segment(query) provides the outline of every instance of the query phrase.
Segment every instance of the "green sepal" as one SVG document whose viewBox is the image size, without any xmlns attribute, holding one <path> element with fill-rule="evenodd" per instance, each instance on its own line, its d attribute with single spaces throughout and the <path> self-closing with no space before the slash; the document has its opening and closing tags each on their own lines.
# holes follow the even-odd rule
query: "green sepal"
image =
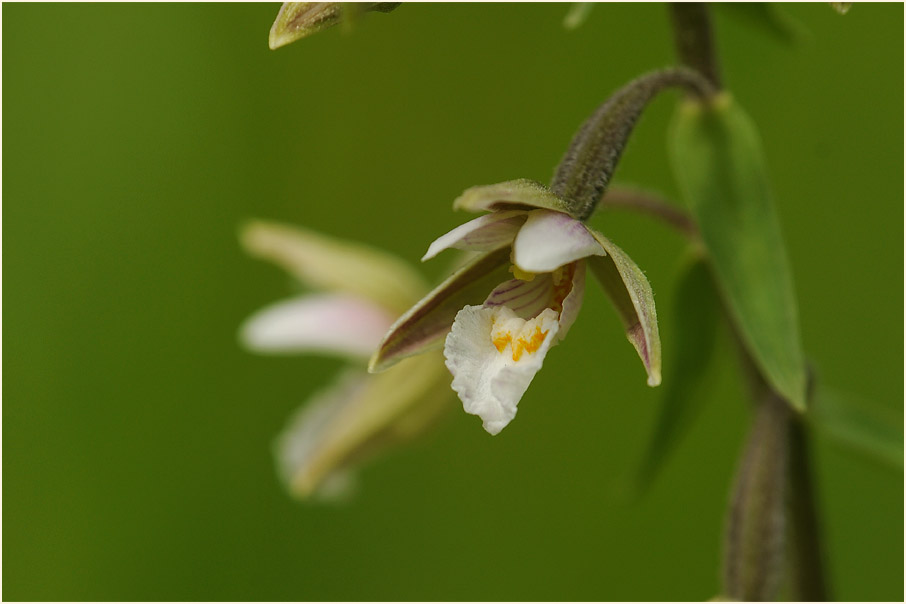
<svg viewBox="0 0 906 604">
<path fill-rule="evenodd" d="M 591 256 L 586 259 L 594 274 L 613 304 L 626 330 L 627 339 L 632 343 L 644 365 L 648 377 L 647 382 L 650 387 L 658 386 L 661 382 L 661 346 L 658 329 L 656 309 L 652 290 L 648 281 L 641 269 L 617 246 L 601 234 L 588 229 L 606 251 L 607 256 Z"/>
<path fill-rule="evenodd" d="M 443 339 L 450 330 L 456 315 L 464 306 L 481 303 L 494 286 L 507 279 L 509 263 L 510 247 L 506 246 L 497 250 L 479 255 L 440 284 L 398 319 L 385 336 L 370 362 L 369 371 L 375 373 L 383 371 L 405 358 L 418 354 L 442 344 Z"/>
<path fill-rule="evenodd" d="M 473 212 L 485 211 L 546 209 L 568 214 L 574 218 L 578 217 L 570 212 L 570 207 L 567 203 L 551 192 L 549 188 L 538 182 L 527 179 L 518 179 L 495 184 L 471 187 L 454 200 L 453 206 L 454 210 L 463 210 Z"/>
<path fill-rule="evenodd" d="M 801 349 L 796 302 L 790 268 L 777 217 L 774 209 L 759 140 L 754 126 L 746 113 L 725 93 L 708 105 L 689 99 L 680 107 L 671 129 L 669 149 L 679 187 L 698 224 L 703 242 L 710 257 L 717 284 L 736 327 L 752 357 L 770 385 L 800 413 L 806 409 L 806 370 Z"/>
</svg>

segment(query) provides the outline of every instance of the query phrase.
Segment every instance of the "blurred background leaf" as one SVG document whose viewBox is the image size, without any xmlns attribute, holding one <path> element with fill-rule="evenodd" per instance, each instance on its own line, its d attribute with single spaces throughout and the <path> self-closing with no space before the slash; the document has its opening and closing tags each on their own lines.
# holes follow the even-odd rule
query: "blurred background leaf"
<svg viewBox="0 0 906 604">
<path fill-rule="evenodd" d="M 638 74 L 673 61 L 666 9 L 658 4 L 601 5 L 575 32 L 561 28 L 564 7 L 551 5 L 403 5 L 391 14 L 362 18 L 348 35 L 336 27 L 272 53 L 266 43 L 277 4 L 8 4 L 3 6 L 4 225 L 3 596 L 11 600 L 702 600 L 716 593 L 721 535 L 733 468 L 748 419 L 731 350 L 719 342 L 703 409 L 641 503 L 625 506 L 612 497 L 613 480 L 630 469 L 655 422 L 661 394 L 638 380 L 638 362 L 602 292 L 588 286 L 584 308 L 567 341 L 550 353 L 506 432 L 492 439 L 465 413 L 454 412 L 430 438 L 364 470 L 357 498 L 341 508 L 296 504 L 277 481 L 269 445 L 297 406 L 327 384 L 342 362 L 329 359 L 260 358 L 241 351 L 234 336 L 245 316 L 288 292 L 286 274 L 243 254 L 235 230 L 247 218 L 283 220 L 418 260 L 431 240 L 463 221 L 449 206 L 469 186 L 523 177 L 547 182 L 579 123 L 611 92 Z M 784 7 L 813 30 L 814 42 L 790 49 L 719 13 L 715 20 L 727 84 L 759 126 L 796 281 L 804 344 L 837 388 L 898 408 L 902 399 L 902 325 L 889 323 L 902 312 L 903 7 L 869 4 L 842 17 L 822 4 Z M 902 600 L 903 478 L 821 441 L 815 453 L 836 597 L 846 600 Z M 591 220 L 644 269 L 661 307 L 672 308 L 683 242 L 646 218 L 608 211 Z M 677 199 L 663 142 L 676 97 L 665 95 L 648 109 L 623 156 L 615 183 L 638 183 Z M 666 350 L 679 327 L 665 317 L 659 328 Z M 424 266 L 435 280 L 449 268 L 442 262 Z"/>
</svg>

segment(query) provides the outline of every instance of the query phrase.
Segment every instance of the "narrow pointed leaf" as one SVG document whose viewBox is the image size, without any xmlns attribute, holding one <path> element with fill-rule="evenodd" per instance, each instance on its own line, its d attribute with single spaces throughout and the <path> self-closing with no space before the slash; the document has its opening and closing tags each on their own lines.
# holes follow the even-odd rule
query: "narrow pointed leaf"
<svg viewBox="0 0 906 604">
<path fill-rule="evenodd" d="M 703 241 L 710 256 L 719 290 L 724 298 L 736 327 L 758 367 L 772 387 L 802 413 L 805 409 L 806 372 L 801 348 L 796 304 L 790 267 L 768 184 L 768 179 L 756 130 L 748 117 L 726 94 L 708 106 L 689 100 L 682 105 L 674 121 L 669 146 L 679 188 L 698 223 Z"/>
<path fill-rule="evenodd" d="M 345 293 L 376 302 L 385 308 L 396 313 L 402 312 L 422 296 L 428 287 L 424 280 L 403 261 L 382 251 L 363 245 L 329 237 L 301 228 L 272 222 L 254 221 L 244 226 L 239 237 L 248 254 L 274 262 L 306 285 L 317 290 Z"/>
<path fill-rule="evenodd" d="M 720 303 L 708 268 L 702 260 L 696 260 L 680 278 L 672 315 L 676 333 L 667 348 L 673 353 L 667 355 L 668 363 L 659 417 L 636 477 L 636 490 L 640 493 L 646 490 L 678 443 L 685 434 L 700 410 L 704 397 L 704 378 L 712 360 L 720 313 Z"/>
<path fill-rule="evenodd" d="M 443 339 L 450 330 L 457 313 L 466 305 L 479 304 L 484 300 L 497 284 L 506 279 L 510 248 L 506 247 L 480 255 L 453 274 L 403 315 L 390 329 L 371 361 L 369 370 L 373 372 L 382 371 L 404 358 L 442 344 Z"/>
<path fill-rule="evenodd" d="M 657 321 L 657 315 L 652 291 L 649 282 L 639 267 L 617 246 L 601 234 L 589 229 L 608 254 L 604 256 L 592 256 L 586 260 L 615 307 L 626 329 L 627 337 L 636 349 L 646 369 L 648 386 L 658 386 L 661 381 L 661 349 Z"/>
<path fill-rule="evenodd" d="M 453 202 L 454 209 L 475 212 L 484 211 L 546 209 L 569 214 L 569 206 L 542 184 L 528 179 L 520 179 L 496 184 L 472 187 L 468 189 Z"/>
<path fill-rule="evenodd" d="M 800 22 L 787 13 L 779 4 L 764 2 L 740 2 L 738 3 L 723 3 L 715 4 L 716 10 L 723 10 L 728 14 L 745 22 L 755 29 L 779 42 L 792 45 L 803 41 L 809 37 L 808 29 Z"/>
<path fill-rule="evenodd" d="M 902 470 L 904 463 L 904 449 L 903 418 L 901 413 L 896 413 L 855 396 L 830 389 L 820 385 L 809 415 L 811 425 L 835 443 L 887 465 Z"/>
</svg>

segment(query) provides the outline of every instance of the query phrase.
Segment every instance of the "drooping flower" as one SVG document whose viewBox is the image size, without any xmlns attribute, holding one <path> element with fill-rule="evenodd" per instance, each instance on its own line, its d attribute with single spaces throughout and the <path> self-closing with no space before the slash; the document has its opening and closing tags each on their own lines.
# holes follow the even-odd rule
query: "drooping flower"
<svg viewBox="0 0 906 604">
<path fill-rule="evenodd" d="M 347 359 L 351 364 L 333 384 L 311 398 L 295 414 L 276 441 L 274 449 L 279 475 L 291 492 L 298 497 L 335 495 L 349 483 L 351 469 L 387 446 L 415 437 L 449 405 L 449 380 L 439 351 L 412 359 L 381 375 L 369 375 L 363 367 L 396 316 L 428 290 L 420 276 L 401 260 L 365 246 L 336 240 L 299 228 L 274 223 L 254 222 L 243 229 L 240 240 L 249 254 L 276 263 L 313 291 L 270 305 L 251 316 L 240 328 L 240 341 L 250 351 L 267 354 L 329 354 Z"/>
<path fill-rule="evenodd" d="M 387 333 L 370 363 L 370 371 L 381 371 L 402 359 L 426 351 L 443 339 L 446 364 L 453 376 L 452 386 L 459 396 L 467 413 L 480 416 L 488 433 L 497 434 L 514 418 L 519 402 L 551 347 L 563 340 L 576 318 L 582 302 L 586 264 L 590 267 L 619 312 L 629 339 L 643 361 L 651 387 L 660 384 L 660 346 L 653 295 L 645 275 L 618 246 L 570 214 L 568 205 L 544 186 L 532 181 L 520 180 L 469 189 L 454 202 L 454 207 L 474 211 L 491 211 L 450 231 L 430 245 L 424 261 L 451 247 L 481 253 L 406 312 Z"/>
</svg>

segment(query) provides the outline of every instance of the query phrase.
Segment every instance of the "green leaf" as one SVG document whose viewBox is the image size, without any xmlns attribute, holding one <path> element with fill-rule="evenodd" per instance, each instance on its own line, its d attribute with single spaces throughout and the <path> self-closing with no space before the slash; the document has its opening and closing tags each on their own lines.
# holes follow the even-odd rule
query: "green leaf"
<svg viewBox="0 0 906 604">
<path fill-rule="evenodd" d="M 703 393 L 704 377 L 712 359 L 720 313 L 720 303 L 707 265 L 701 260 L 696 260 L 680 278 L 672 312 L 675 335 L 669 344 L 671 353 L 667 355 L 668 369 L 657 424 L 636 476 L 636 492 L 640 493 L 646 490 L 689 427 L 700 410 L 704 397 Z"/>
<path fill-rule="evenodd" d="M 720 3 L 715 5 L 719 10 L 723 10 L 729 15 L 739 18 L 766 35 L 782 43 L 791 45 L 804 41 L 810 37 L 808 29 L 800 22 L 791 16 L 776 4 L 763 2 L 739 2 L 737 3 Z"/>
<path fill-rule="evenodd" d="M 589 228 L 590 233 L 596 238 L 606 252 L 607 256 L 590 256 L 586 260 L 609 298 L 614 305 L 626 330 L 627 338 L 635 348 L 643 363 L 648 376 L 647 384 L 653 387 L 661 384 L 661 346 L 658 329 L 656 308 L 650 284 L 642 271 L 625 252 L 600 233 Z"/>
<path fill-rule="evenodd" d="M 748 117 L 729 95 L 724 94 L 707 105 L 689 99 L 680 107 L 672 126 L 669 149 L 679 187 L 699 226 L 701 236 L 710 257 L 718 286 L 741 338 L 768 383 L 798 411 L 805 412 L 806 369 L 801 349 L 796 302 L 791 272 L 777 217 L 774 209 L 759 140 L 754 126 Z"/>
<path fill-rule="evenodd" d="M 830 389 L 820 385 L 809 413 L 809 421 L 812 426 L 835 443 L 875 460 L 902 470 L 904 450 L 903 419 L 902 415 L 855 396 Z"/>
</svg>

